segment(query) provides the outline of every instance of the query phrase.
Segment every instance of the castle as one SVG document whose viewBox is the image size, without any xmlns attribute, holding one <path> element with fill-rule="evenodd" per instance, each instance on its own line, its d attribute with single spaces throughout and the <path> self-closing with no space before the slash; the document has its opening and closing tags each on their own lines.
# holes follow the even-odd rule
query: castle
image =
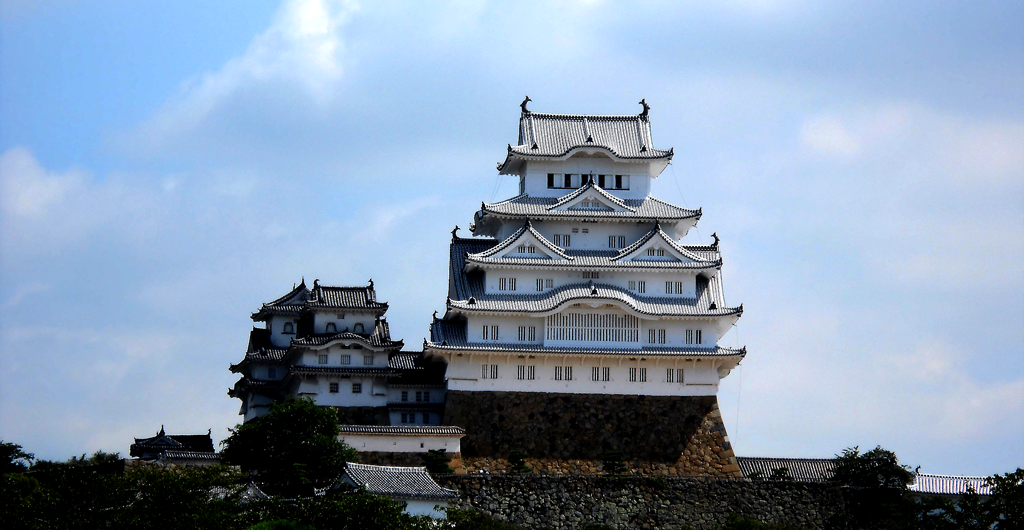
<svg viewBox="0 0 1024 530">
<path fill-rule="evenodd" d="M 240 399 L 245 420 L 256 416 L 277 398 L 295 395 L 311 396 L 319 405 L 337 407 L 347 443 L 387 464 L 396 457 L 441 447 L 458 454 L 458 470 L 505 469 L 512 451 L 523 451 L 531 467 L 553 473 L 595 472 L 610 455 L 637 471 L 664 474 L 739 475 L 739 470 L 717 406 L 718 384 L 745 357 L 746 351 L 717 345 L 742 314 L 742 306 L 728 306 L 723 294 L 719 244 L 684 245 L 679 242 L 700 219 L 701 211 L 679 207 L 650 196 L 651 184 L 671 162 L 673 151 L 654 147 L 648 105 L 643 100 L 640 114 L 612 116 L 543 114 L 530 111 L 522 102 L 517 145 L 509 145 L 497 172 L 519 179 L 519 195 L 493 204 L 482 203 L 466 239 L 452 231 L 448 296 L 444 315 L 434 317 L 421 353 L 401 352 L 402 342 L 391 339 L 384 315 L 388 304 L 377 301 L 372 285 L 357 288 L 298 285 L 286 295 L 265 305 L 251 317 L 267 326 L 252 330 L 245 360 L 231 368 L 243 376 L 228 394 Z"/>
</svg>

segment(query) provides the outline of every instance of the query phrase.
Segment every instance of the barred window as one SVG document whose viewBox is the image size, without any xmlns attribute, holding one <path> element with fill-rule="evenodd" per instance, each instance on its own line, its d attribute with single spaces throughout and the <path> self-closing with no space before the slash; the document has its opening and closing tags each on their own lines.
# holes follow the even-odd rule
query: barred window
<svg viewBox="0 0 1024 530">
<path fill-rule="evenodd" d="M 324 354 L 320 354 L 319 356 L 318 354 L 318 364 L 327 364 L 328 362 L 328 355 Z"/>
<path fill-rule="evenodd" d="M 647 369 L 646 367 L 642 367 L 640 368 L 639 369 L 639 378 L 640 382 L 647 382 Z"/>
<path fill-rule="evenodd" d="M 535 380 L 535 374 L 536 366 L 532 365 L 517 365 L 517 380 Z"/>
<path fill-rule="evenodd" d="M 592 367 L 592 381 L 599 381 L 600 379 L 600 367 Z"/>
<path fill-rule="evenodd" d="M 538 278 L 537 280 L 536 278 L 536 291 L 543 291 L 544 287 L 544 279 L 542 279 Z"/>
<path fill-rule="evenodd" d="M 632 291 L 635 290 L 636 290 L 636 281 L 629 281 L 628 284 L 628 289 Z"/>
<path fill-rule="evenodd" d="M 545 287 L 548 288 L 553 288 L 553 279 L 546 279 L 545 282 Z"/>
<path fill-rule="evenodd" d="M 665 293 L 668 294 L 673 294 L 673 282 L 669 281 L 665 281 Z"/>
<path fill-rule="evenodd" d="M 693 334 L 694 336 L 693 330 L 689 329 L 688 328 L 685 332 L 685 343 L 689 345 L 689 344 L 693 344 Z"/>
<path fill-rule="evenodd" d="M 536 326 L 518 326 L 518 340 L 523 342 L 527 341 L 531 341 L 531 342 L 536 340 Z"/>
<path fill-rule="evenodd" d="M 358 394 L 362 393 L 362 384 L 360 383 L 353 383 L 352 386 L 352 393 L 354 394 Z"/>
<path fill-rule="evenodd" d="M 482 325 L 482 340 L 492 340 L 497 341 L 499 337 L 499 330 L 497 325 Z"/>
<path fill-rule="evenodd" d="M 554 377 L 555 381 L 566 380 L 572 380 L 572 366 L 555 366 Z"/>
<path fill-rule="evenodd" d="M 646 282 L 644 281 L 638 281 L 637 284 L 637 289 L 639 293 L 646 293 Z"/>
<path fill-rule="evenodd" d="M 337 332 L 336 323 L 332 322 L 328 322 L 325 327 L 325 332 L 328 333 L 335 333 Z"/>
<path fill-rule="evenodd" d="M 364 355 L 363 358 L 363 365 L 368 366 L 372 366 L 374 362 L 374 356 L 372 355 Z"/>
<path fill-rule="evenodd" d="M 702 330 L 698 329 L 696 330 L 695 331 L 695 343 L 698 344 L 702 344 Z"/>
<path fill-rule="evenodd" d="M 585 279 L 596 279 L 600 277 L 599 272 L 597 271 L 584 271 L 581 276 Z"/>
<path fill-rule="evenodd" d="M 610 367 L 602 367 L 602 381 L 610 381 Z"/>
<path fill-rule="evenodd" d="M 666 382 L 670 383 L 674 382 L 674 378 L 675 370 L 669 367 L 666 371 Z"/>
<path fill-rule="evenodd" d="M 678 294 L 683 294 L 684 292 L 684 283 L 682 282 L 675 282 L 675 293 Z"/>
<path fill-rule="evenodd" d="M 498 365 L 482 364 L 481 379 L 498 379 Z"/>
<path fill-rule="evenodd" d="M 350 365 L 351 363 L 351 355 L 345 354 L 347 355 L 341 355 L 341 364 L 344 365 Z"/>
<path fill-rule="evenodd" d="M 630 382 L 636 382 L 637 380 L 637 368 L 635 367 L 630 367 L 628 370 L 628 378 Z"/>
<path fill-rule="evenodd" d="M 430 397 L 430 392 L 428 391 L 424 391 L 423 394 L 423 402 L 430 402 L 431 398 Z"/>
<path fill-rule="evenodd" d="M 402 391 L 401 394 L 401 401 L 403 402 L 407 402 L 409 397 L 409 395 L 408 391 Z"/>
<path fill-rule="evenodd" d="M 339 391 L 339 383 L 335 382 L 331 382 L 333 383 L 329 383 L 329 392 L 332 393 L 338 393 Z"/>
</svg>

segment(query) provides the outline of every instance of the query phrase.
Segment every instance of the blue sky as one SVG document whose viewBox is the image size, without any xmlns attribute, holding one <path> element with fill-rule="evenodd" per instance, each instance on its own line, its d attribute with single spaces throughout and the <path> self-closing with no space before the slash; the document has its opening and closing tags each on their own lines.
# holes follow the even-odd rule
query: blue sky
<svg viewBox="0 0 1024 530">
<path fill-rule="evenodd" d="M 0 435 L 47 459 L 101 450 L 126 452 L 133 436 L 212 429 L 217 440 L 237 421 L 238 402 L 224 394 L 235 378 L 226 368 L 243 355 L 251 310 L 285 292 L 303 276 L 330 284 L 360 284 L 373 276 L 396 336 L 418 348 L 432 312 L 445 306 L 447 241 L 453 225 L 467 226 L 480 203 L 514 195 L 516 182 L 493 171 L 516 134 L 519 101 L 529 93 L 538 112 L 621 114 L 638 112 L 640 97 L 650 102 L 656 144 L 676 149 L 675 160 L 653 187 L 655 196 L 705 212 L 686 243 L 722 236 L 727 297 L 747 310 L 723 344 L 749 347 L 743 366 L 724 381 L 719 399 L 737 453 L 753 456 L 830 456 L 851 445 L 882 445 L 928 473 L 986 474 L 1009 471 L 1024 462 L 1024 124 L 1024 6 L 1011 2 L 814 2 L 795 0 L 618 3 L 594 1 L 503 4 L 482 2 L 340 3 L 323 0 L 194 2 L 33 1 L 0 1 Z"/>
</svg>

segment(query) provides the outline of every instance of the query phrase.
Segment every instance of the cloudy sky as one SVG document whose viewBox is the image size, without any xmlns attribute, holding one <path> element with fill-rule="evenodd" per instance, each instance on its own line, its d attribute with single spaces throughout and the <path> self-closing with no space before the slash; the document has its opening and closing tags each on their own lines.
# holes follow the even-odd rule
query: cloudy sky
<svg viewBox="0 0 1024 530">
<path fill-rule="evenodd" d="M 675 148 L 675 161 L 654 184 L 655 196 L 705 213 L 685 243 L 709 242 L 712 231 L 722 236 L 727 297 L 747 310 L 723 345 L 749 347 L 749 357 L 723 383 L 719 399 L 737 453 L 752 456 L 830 456 L 851 445 L 888 448 L 926 472 L 982 475 L 1009 471 L 1024 463 L 1024 19 L 1024 6 L 1015 2 L 729 0 L 717 3 L 564 1 L 508 6 L 489 2 L 338 3 L 325 0 L 197 2 L 0 0 L 0 436 L 44 458 L 60 459 L 99 449 L 126 453 L 133 436 L 212 430 L 217 441 L 238 421 L 238 403 L 224 394 L 236 379 L 226 368 L 243 357 L 251 312 L 303 278 L 356 286 L 373 277 L 396 336 L 418 349 L 433 311 L 444 307 L 448 232 L 468 225 L 479 203 L 511 197 L 516 183 L 493 170 L 516 135 L 520 100 L 528 93 L 537 112 L 630 114 L 647 98 L 658 148 Z"/>
</svg>

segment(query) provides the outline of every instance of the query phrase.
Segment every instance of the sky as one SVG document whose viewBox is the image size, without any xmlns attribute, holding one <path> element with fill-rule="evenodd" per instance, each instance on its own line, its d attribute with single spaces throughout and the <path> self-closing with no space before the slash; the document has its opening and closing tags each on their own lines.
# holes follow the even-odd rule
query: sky
<svg viewBox="0 0 1024 530">
<path fill-rule="evenodd" d="M 218 441 L 239 421 L 239 403 L 225 394 L 236 378 L 227 367 L 244 356 L 251 313 L 304 278 L 332 285 L 363 285 L 372 276 L 395 336 L 417 351 L 434 311 L 445 309 L 449 231 L 468 226 L 480 204 L 514 196 L 518 182 L 494 170 L 517 135 L 518 104 L 528 94 L 537 113 L 634 114 L 648 101 L 656 147 L 675 149 L 675 158 L 653 186 L 654 196 L 704 213 L 683 243 L 710 243 L 712 231 L 722 237 L 726 298 L 746 311 L 720 344 L 748 347 L 747 359 L 721 385 L 719 400 L 733 447 L 744 456 L 829 457 L 851 446 L 886 448 L 925 473 L 984 475 L 1011 471 L 1024 463 L 1024 5 L 1016 2 L 733 0 L 718 2 L 339 2 L 327 0 L 120 1 L 0 0 L 0 437 L 49 460 L 101 450 L 126 454 L 134 436 L 211 431 Z"/>
</svg>

